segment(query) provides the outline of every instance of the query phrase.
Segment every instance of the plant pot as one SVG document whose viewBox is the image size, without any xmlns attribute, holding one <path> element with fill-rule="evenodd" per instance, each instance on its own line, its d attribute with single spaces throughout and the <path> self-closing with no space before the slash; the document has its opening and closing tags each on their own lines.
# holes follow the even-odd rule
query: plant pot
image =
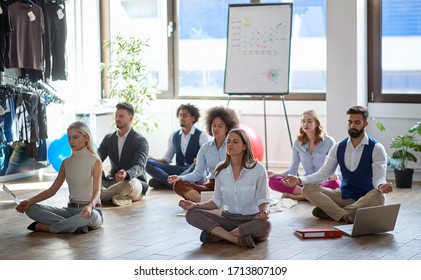
<svg viewBox="0 0 421 280">
<path fill-rule="evenodd" d="M 410 188 L 412 187 L 412 183 L 414 170 L 412 169 L 407 169 L 404 171 L 395 169 L 394 171 L 395 175 L 395 179 L 396 187 L 399 188 Z"/>
</svg>

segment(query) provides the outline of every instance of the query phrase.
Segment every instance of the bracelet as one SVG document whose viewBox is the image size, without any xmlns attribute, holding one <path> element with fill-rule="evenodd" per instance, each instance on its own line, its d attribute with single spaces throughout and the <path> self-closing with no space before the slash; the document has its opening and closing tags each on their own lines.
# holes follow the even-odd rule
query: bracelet
<svg viewBox="0 0 421 280">
<path fill-rule="evenodd" d="M 196 203 L 196 208 L 200 209 L 200 207 L 199 203 Z"/>
<path fill-rule="evenodd" d="M 94 209 L 96 205 L 94 201 L 90 201 L 90 204 L 92 204 L 92 208 Z"/>
</svg>

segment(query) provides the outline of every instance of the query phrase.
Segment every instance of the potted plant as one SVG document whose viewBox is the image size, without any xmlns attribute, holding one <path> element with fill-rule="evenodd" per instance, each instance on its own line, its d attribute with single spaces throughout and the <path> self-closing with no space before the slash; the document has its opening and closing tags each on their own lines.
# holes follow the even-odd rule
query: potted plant
<svg viewBox="0 0 421 280">
<path fill-rule="evenodd" d="M 118 102 L 126 102 L 132 104 L 134 108 L 135 114 L 133 122 L 133 126 L 141 130 L 150 131 L 157 127 L 157 122 L 151 119 L 139 118 L 144 116 L 143 112 L 150 104 L 150 102 L 156 99 L 156 95 L 159 93 L 155 86 L 149 84 L 147 70 L 143 58 L 143 53 L 145 48 L 149 47 L 148 42 L 134 36 L 125 37 L 121 35 L 117 35 L 114 40 L 104 43 L 104 49 L 109 50 L 111 58 L 110 62 L 101 65 L 101 70 L 105 72 L 106 79 L 110 86 L 109 98 L 113 98 Z"/>
<path fill-rule="evenodd" d="M 411 162 L 417 163 L 417 158 L 414 152 L 421 152 L 421 141 L 417 137 L 421 136 L 421 122 L 418 122 L 410 128 L 407 133 L 393 137 L 393 138 L 388 135 L 391 141 L 390 148 L 394 149 L 393 153 L 388 159 L 388 166 L 394 169 L 396 185 L 396 187 L 405 188 L 411 188 L 414 169 L 408 168 L 408 163 Z M 386 128 L 382 123 L 375 119 L 373 119 L 378 129 L 382 132 L 386 132 Z"/>
</svg>

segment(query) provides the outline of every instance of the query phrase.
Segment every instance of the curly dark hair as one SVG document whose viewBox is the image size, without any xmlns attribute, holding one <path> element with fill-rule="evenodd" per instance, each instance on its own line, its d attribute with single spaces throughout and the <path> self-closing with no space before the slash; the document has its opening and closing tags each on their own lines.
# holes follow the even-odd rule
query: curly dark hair
<svg viewBox="0 0 421 280">
<path fill-rule="evenodd" d="M 191 116 L 195 117 L 195 119 L 193 123 L 195 123 L 199 120 L 200 116 L 200 114 L 199 109 L 194 105 L 189 103 L 187 104 L 181 104 L 178 108 L 176 112 L 176 116 L 178 119 L 180 110 L 187 110 Z"/>
<path fill-rule="evenodd" d="M 215 118 L 219 117 L 225 124 L 227 128 L 227 134 L 231 129 L 236 128 L 239 126 L 239 121 L 236 114 L 234 110 L 229 108 L 225 108 L 221 106 L 218 106 L 207 109 L 206 118 L 205 120 L 206 124 L 206 128 L 209 135 L 213 136 L 212 131 L 212 123 Z"/>
</svg>

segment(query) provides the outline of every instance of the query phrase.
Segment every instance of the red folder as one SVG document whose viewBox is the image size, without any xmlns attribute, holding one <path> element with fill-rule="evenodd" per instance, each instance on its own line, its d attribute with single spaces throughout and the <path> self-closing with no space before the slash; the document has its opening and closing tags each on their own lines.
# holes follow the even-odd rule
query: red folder
<svg viewBox="0 0 421 280">
<path fill-rule="evenodd" d="M 298 230 L 295 231 L 295 235 L 302 239 L 319 238 L 338 238 L 342 237 L 342 231 L 334 228 L 306 228 Z"/>
</svg>

